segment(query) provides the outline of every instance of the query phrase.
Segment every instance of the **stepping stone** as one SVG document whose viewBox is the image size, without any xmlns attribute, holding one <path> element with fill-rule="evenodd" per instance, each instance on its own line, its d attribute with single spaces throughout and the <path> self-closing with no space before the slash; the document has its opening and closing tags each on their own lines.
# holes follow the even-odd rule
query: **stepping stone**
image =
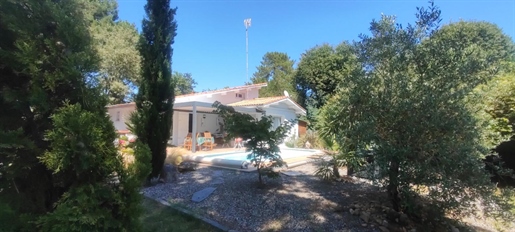
<svg viewBox="0 0 515 232">
<path fill-rule="evenodd" d="M 288 176 L 296 176 L 303 175 L 303 173 L 296 171 L 282 171 L 282 173 Z"/>
<path fill-rule="evenodd" d="M 207 198 L 208 197 L 213 193 L 216 188 L 214 187 L 209 187 L 194 193 L 192 197 L 192 201 L 196 202 L 200 202 Z"/>
</svg>

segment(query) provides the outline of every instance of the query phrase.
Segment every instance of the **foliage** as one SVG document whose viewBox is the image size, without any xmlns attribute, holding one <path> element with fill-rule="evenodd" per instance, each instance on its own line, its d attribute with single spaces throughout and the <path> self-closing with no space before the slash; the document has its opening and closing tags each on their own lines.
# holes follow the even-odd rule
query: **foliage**
<svg viewBox="0 0 515 232">
<path fill-rule="evenodd" d="M 177 24 L 174 18 L 177 9 L 171 9 L 169 0 L 147 1 L 145 8 L 147 16 L 142 23 L 142 34 L 140 38 L 138 46 L 142 59 L 142 77 L 136 98 L 135 97 L 136 110 L 131 116 L 131 122 L 130 129 L 138 137 L 138 141 L 148 145 L 152 153 L 152 171 L 149 178 L 157 177 L 161 174 L 166 156 L 166 149 L 172 127 L 173 104 L 175 97 L 174 93 L 175 87 L 171 77 L 172 47 L 176 33 Z"/>
<path fill-rule="evenodd" d="M 110 104 L 117 104 L 131 101 L 133 97 L 133 93 L 139 79 L 141 58 L 136 46 L 138 41 L 139 35 L 135 26 L 126 21 L 118 20 L 117 11 L 117 3 L 113 0 L 78 0 L 80 7 L 86 18 L 88 23 L 88 28 L 93 39 L 92 43 L 100 59 L 99 70 L 95 74 L 98 81 L 97 85 L 102 88 L 102 92 L 108 96 Z"/>
<path fill-rule="evenodd" d="M 340 177 L 339 170 L 340 167 L 347 166 L 348 174 L 352 174 L 352 170 L 360 166 L 363 160 L 363 158 L 356 153 L 356 148 L 351 141 L 351 137 L 348 133 L 350 130 L 350 119 L 355 113 L 351 109 L 348 97 L 349 97 L 345 87 L 342 87 L 334 96 L 330 98 L 324 106 L 320 110 L 317 116 L 317 129 L 322 146 L 320 147 L 324 148 L 326 154 L 330 155 L 331 159 L 327 162 L 322 162 L 315 173 L 317 175 L 324 179 L 338 178 Z"/>
<path fill-rule="evenodd" d="M 312 149 L 322 148 L 322 142 L 317 132 L 312 130 L 307 130 L 305 134 L 299 137 L 295 142 L 296 147 L 305 148 L 306 148 L 306 142 L 310 142 L 309 143 Z"/>
<path fill-rule="evenodd" d="M 483 100 L 481 103 L 487 108 L 484 110 L 492 119 L 493 125 L 491 125 L 492 131 L 499 134 L 500 136 L 499 140 L 505 141 L 514 137 L 515 133 L 515 70 L 509 70 L 509 69 L 487 83 L 476 88 L 476 92 L 481 95 Z M 493 141 L 496 145 L 500 143 L 500 141 Z M 508 64 L 515 65 L 514 61 Z"/>
<path fill-rule="evenodd" d="M 138 33 L 134 25 L 124 21 L 114 22 L 109 18 L 93 23 L 90 29 L 94 40 L 95 47 L 98 52 L 100 59 L 100 68 L 98 74 L 99 84 L 103 91 L 109 98 L 109 104 L 117 104 L 131 101 L 133 97 L 133 90 L 138 83 L 140 72 L 140 55 L 136 48 L 138 37 Z"/>
<path fill-rule="evenodd" d="M 296 140 L 298 140 L 294 137 L 290 137 L 285 141 L 285 145 L 289 148 L 295 148 L 296 146 Z"/>
<path fill-rule="evenodd" d="M 66 186 L 56 186 L 51 172 L 38 160 L 50 144 L 44 138 L 46 131 L 54 127 L 49 117 L 59 108 L 64 105 L 65 100 L 71 103 L 81 103 L 88 109 L 104 109 L 105 103 L 88 84 L 88 73 L 94 72 L 97 59 L 91 48 L 90 41 L 84 22 L 75 1 L 62 2 L 29 0 L 25 1 L 8 1 L 0 2 L 0 92 L 0 148 L 0 170 L 1 174 L 0 183 L 1 193 L 0 201 L 9 204 L 18 221 L 13 221 L 12 225 L 32 226 L 28 221 L 34 220 L 37 216 L 52 210 L 54 204 L 66 190 Z M 23 230 L 19 227 L 14 230 Z"/>
<path fill-rule="evenodd" d="M 172 74 L 172 78 L 174 82 L 175 86 L 175 91 L 174 91 L 176 96 L 179 95 L 189 94 L 194 92 L 194 89 L 197 84 L 197 82 L 193 79 L 191 74 L 189 73 L 183 73 L 175 72 Z"/>
<path fill-rule="evenodd" d="M 500 75 L 487 83 L 480 86 L 475 90 L 481 98 L 480 104 L 484 106 L 482 109 L 478 110 L 478 117 L 486 122 L 489 133 L 486 134 L 487 139 L 491 142 L 489 147 L 495 147 L 494 153 L 485 158 L 486 169 L 492 173 L 491 180 L 496 183 L 498 187 L 503 187 L 510 186 L 515 187 L 515 142 L 514 140 L 515 130 L 515 71 L 513 68 L 514 62 L 507 62 L 505 67 Z"/>
<path fill-rule="evenodd" d="M 87 29 L 88 23 L 83 17 L 87 17 L 78 5 L 79 0 L 63 1 L 37 0 L 12 1 L 0 1 L 0 117 L 0 190 L 0 205 L 9 205 L 1 212 L 0 218 L 11 217 L 9 231 L 34 231 L 36 221 L 39 226 L 36 230 L 92 228 L 98 230 L 120 226 L 116 230 L 129 227 L 140 228 L 133 218 L 138 216 L 139 183 L 120 169 L 121 163 L 112 142 L 114 138 L 114 129 L 105 111 L 106 100 L 94 86 L 98 82 L 95 76 L 98 60 Z M 116 172 L 119 181 L 118 188 L 110 188 L 106 177 Z M 91 222 L 98 220 L 107 220 L 107 224 L 95 224 L 93 228 Z"/>
<path fill-rule="evenodd" d="M 141 229 L 139 222 L 133 219 L 139 217 L 139 185 L 149 172 L 140 175 L 135 167 L 131 164 L 131 176 L 123 168 L 122 161 L 111 141 L 115 138 L 114 128 L 104 111 L 93 112 L 84 110 L 79 104 L 65 106 L 52 116 L 54 128 L 48 132 L 46 137 L 50 142 L 50 149 L 40 159 L 48 169 L 52 171 L 55 183 L 60 186 L 68 188 L 66 193 L 60 198 L 52 212 L 40 218 L 39 222 L 42 231 L 80 231 L 111 230 L 123 231 Z"/>
<path fill-rule="evenodd" d="M 482 22 L 458 22 L 439 28 L 440 12 L 431 2 L 429 9 L 420 8 L 417 14 L 417 23 L 404 28 L 395 23 L 395 17 L 383 16 L 380 20 L 371 22 L 371 36 L 362 35 L 361 40 L 355 44 L 357 57 L 363 68 L 352 73 L 341 88 L 345 90 L 340 105 L 349 107 L 339 112 L 341 117 L 349 116 L 348 125 L 342 127 L 345 131 L 335 131 L 337 138 L 348 138 L 355 151 L 365 150 L 367 146 L 372 147 L 374 163 L 379 170 L 376 181 L 386 188 L 394 209 L 413 213 L 416 209 L 414 200 L 420 187 L 429 187 L 427 198 L 436 202 L 435 207 L 457 213 L 470 212 L 476 199 L 481 199 L 488 209 L 493 205 L 506 206 L 505 201 L 494 201 L 493 188 L 482 165 L 481 159 L 486 152 L 483 123 L 474 116 L 477 101 L 471 90 L 493 77 L 501 62 L 509 56 L 513 50 L 511 40 L 494 25 Z M 339 141 L 339 147 L 345 147 L 345 141 Z"/>
<path fill-rule="evenodd" d="M 358 68 L 355 55 L 352 51 L 352 47 L 349 43 L 344 42 L 334 48 L 330 45 L 326 44 L 312 48 L 302 54 L 295 76 L 295 81 L 299 96 L 298 101 L 302 106 L 307 107 L 310 105 L 317 109 L 323 106 L 328 99 L 335 93 L 337 87 L 354 69 Z"/>
<path fill-rule="evenodd" d="M 284 141 L 293 125 L 294 122 L 286 121 L 274 129 L 273 124 L 272 117 L 264 115 L 259 119 L 256 119 L 251 115 L 235 111 L 232 107 L 223 105 L 217 101 L 212 106 L 216 108 L 215 112 L 224 118 L 226 130 L 229 138 L 234 138 L 239 137 L 246 141 L 246 149 L 250 152 L 248 156 L 252 163 L 257 169 L 258 173 L 259 183 L 263 184 L 262 177 L 263 173 L 270 177 L 274 177 L 279 175 L 273 171 L 273 167 L 280 167 L 285 164 L 281 157 L 279 145 Z"/>
<path fill-rule="evenodd" d="M 268 83 L 267 87 L 260 89 L 260 97 L 265 97 L 282 96 L 285 89 L 289 93 L 292 99 L 296 100 L 296 90 L 294 82 L 294 61 L 290 59 L 286 53 L 276 52 L 267 52 L 263 57 L 260 66 L 257 67 L 257 71 L 253 75 L 250 81 L 254 84 L 261 83 Z"/>
</svg>

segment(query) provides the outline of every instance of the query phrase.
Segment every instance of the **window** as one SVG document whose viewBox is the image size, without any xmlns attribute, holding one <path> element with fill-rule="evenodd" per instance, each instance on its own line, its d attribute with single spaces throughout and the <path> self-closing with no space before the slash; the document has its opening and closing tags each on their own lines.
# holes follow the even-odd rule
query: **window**
<svg viewBox="0 0 515 232">
<path fill-rule="evenodd" d="M 120 121 L 120 111 L 117 111 L 116 117 L 116 121 Z"/>
<path fill-rule="evenodd" d="M 245 96 L 245 95 L 240 93 L 236 93 L 236 98 L 244 98 Z"/>
</svg>

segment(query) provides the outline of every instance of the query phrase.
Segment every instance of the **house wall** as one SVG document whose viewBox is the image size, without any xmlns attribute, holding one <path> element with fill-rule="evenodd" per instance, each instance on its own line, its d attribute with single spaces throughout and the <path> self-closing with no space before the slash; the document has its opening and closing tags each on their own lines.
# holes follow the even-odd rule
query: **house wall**
<svg viewBox="0 0 515 232">
<path fill-rule="evenodd" d="M 294 110 L 293 110 L 286 108 L 281 107 L 282 105 L 275 105 L 264 108 L 266 111 L 266 115 L 274 117 L 280 117 L 281 119 L 281 124 L 285 119 L 289 121 L 295 120 L 297 119 L 297 115 Z M 298 136 L 298 123 L 295 123 L 288 134 L 288 137 L 293 137 L 297 138 Z"/>
<path fill-rule="evenodd" d="M 173 121 L 174 126 L 172 136 L 172 144 L 176 146 L 181 146 L 183 143 L 185 137 L 187 136 L 189 127 L 189 112 L 185 112 L 175 111 Z M 202 113 L 197 113 L 197 133 L 207 131 L 211 132 L 212 134 L 216 133 L 219 128 L 218 119 L 218 114 Z M 195 137 L 196 133 L 192 133 Z"/>
<path fill-rule="evenodd" d="M 124 106 L 111 108 L 108 108 L 108 112 L 110 116 L 110 118 L 116 130 L 128 130 L 126 125 L 125 123 L 129 121 L 130 114 L 135 110 L 135 105 L 128 105 Z M 117 115 L 119 114 L 120 116 L 118 121 Z"/>
<path fill-rule="evenodd" d="M 188 133 L 188 127 L 189 113 L 187 112 L 181 112 L 175 111 L 174 114 L 174 126 L 173 130 L 174 132 L 172 138 L 172 144 L 176 146 L 179 146 L 183 144 L 184 140 Z"/>
<path fill-rule="evenodd" d="M 219 128 L 218 119 L 218 115 L 216 114 L 201 113 L 197 113 L 197 132 L 203 132 L 207 131 L 212 133 L 212 134 L 216 133 Z"/>
</svg>

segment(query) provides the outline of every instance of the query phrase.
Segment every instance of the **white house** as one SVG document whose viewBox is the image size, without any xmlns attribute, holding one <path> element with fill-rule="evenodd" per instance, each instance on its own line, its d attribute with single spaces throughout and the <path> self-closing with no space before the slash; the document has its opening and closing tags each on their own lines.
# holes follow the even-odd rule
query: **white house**
<svg viewBox="0 0 515 232">
<path fill-rule="evenodd" d="M 212 104 L 216 101 L 218 101 L 225 105 L 230 105 L 240 112 L 250 114 L 257 118 L 261 116 L 263 111 L 268 115 L 273 117 L 276 127 L 285 120 L 294 120 L 300 115 L 305 115 L 307 111 L 287 96 L 269 97 L 259 98 L 259 89 L 268 85 L 263 83 L 203 92 L 176 96 L 174 105 L 173 122 L 171 137 L 171 142 L 173 145 L 180 146 L 189 132 L 194 135 L 199 132 L 209 131 L 216 136 L 221 134 L 221 125 L 223 125 L 223 119 L 213 112 Z M 130 115 L 135 109 L 135 103 L 125 103 L 127 104 L 108 105 L 107 109 L 116 129 L 119 133 L 126 134 L 130 133 L 127 128 L 126 123 Z M 290 136 L 298 137 L 299 131 L 305 131 L 305 123 L 295 124 L 290 132 Z M 192 145 L 193 152 L 195 152 L 195 144 Z"/>
</svg>

